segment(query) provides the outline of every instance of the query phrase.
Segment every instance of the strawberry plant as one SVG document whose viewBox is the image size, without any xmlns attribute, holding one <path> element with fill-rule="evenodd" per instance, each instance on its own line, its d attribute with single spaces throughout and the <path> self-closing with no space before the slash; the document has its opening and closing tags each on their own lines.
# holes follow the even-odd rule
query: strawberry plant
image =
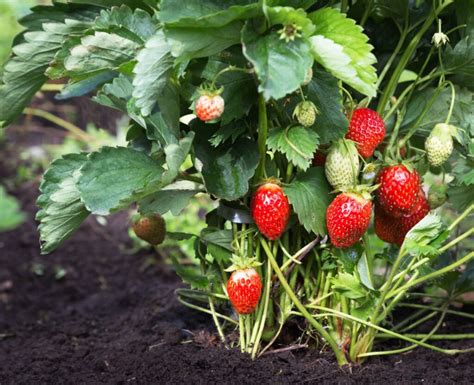
<svg viewBox="0 0 474 385">
<path fill-rule="evenodd" d="M 182 265 L 173 258 L 175 271 L 190 287 L 176 291 L 180 303 L 210 315 L 224 344 L 238 344 L 227 336 L 238 328 L 240 349 L 255 358 L 271 348 L 288 325 L 298 323 L 302 338 L 321 340 L 331 348 L 340 366 L 376 355 L 407 351 L 420 346 L 451 355 L 463 350 L 444 349 L 432 344 L 453 300 L 474 288 L 472 269 L 474 253 L 462 245 L 474 230 L 461 231 L 474 207 L 474 158 L 473 63 L 474 9 L 470 0 L 399 1 L 233 0 L 159 0 L 70 0 L 33 8 L 31 14 L 20 20 L 26 30 L 17 37 L 11 58 L 5 66 L 0 87 L 0 124 L 5 127 L 15 120 L 49 79 L 67 81 L 56 98 L 65 99 L 90 94 L 96 103 L 121 111 L 130 118 L 126 147 L 104 147 L 95 152 L 66 155 L 52 163 L 40 186 L 38 219 L 42 253 L 50 253 L 75 232 L 88 215 L 105 215 L 136 206 L 139 215 L 132 225 L 137 235 L 153 244 L 162 243 L 165 230 L 162 214 L 178 215 L 199 194 L 208 194 L 217 204 L 206 216 L 207 227 L 198 234 L 166 233 L 167 238 L 194 240 L 197 266 Z M 433 299 L 398 324 L 391 320 L 392 311 L 421 296 Z M 395 337 L 410 344 L 395 351 L 378 350 L 378 341 Z M 419 323 L 438 316 L 435 326 L 426 334 L 408 333 Z M 452 340 L 465 335 L 448 335 Z"/>
</svg>

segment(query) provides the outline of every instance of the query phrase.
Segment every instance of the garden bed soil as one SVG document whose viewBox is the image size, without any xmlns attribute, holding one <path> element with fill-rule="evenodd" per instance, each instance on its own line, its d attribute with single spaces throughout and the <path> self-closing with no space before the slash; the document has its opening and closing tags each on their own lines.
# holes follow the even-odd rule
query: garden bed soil
<svg viewBox="0 0 474 385">
<path fill-rule="evenodd" d="M 227 350 L 218 343 L 209 317 L 184 307 L 175 299 L 174 290 L 182 285 L 171 269 L 155 253 L 144 251 L 134 255 L 123 252 L 130 244 L 127 233 L 127 218 L 123 213 L 111 217 L 105 228 L 90 217 L 73 238 L 51 255 L 40 257 L 37 231 L 34 219 L 37 182 L 29 182 L 12 191 L 19 199 L 29 219 L 15 231 L 0 234 L 0 385 L 13 384 L 192 384 L 263 383 L 412 384 L 467 384 L 473 381 L 473 354 L 446 356 L 421 348 L 407 354 L 373 358 L 362 366 L 342 369 L 338 367 L 331 353 L 313 348 L 267 355 L 255 361 L 235 350 Z M 472 324 L 463 319 L 447 318 L 443 329 L 444 333 L 472 330 Z M 465 348 L 473 345 L 472 340 L 437 344 L 448 347 Z M 0 179 L 6 176 L 5 165 L 0 161 Z M 388 343 L 391 348 L 400 344 Z"/>
</svg>

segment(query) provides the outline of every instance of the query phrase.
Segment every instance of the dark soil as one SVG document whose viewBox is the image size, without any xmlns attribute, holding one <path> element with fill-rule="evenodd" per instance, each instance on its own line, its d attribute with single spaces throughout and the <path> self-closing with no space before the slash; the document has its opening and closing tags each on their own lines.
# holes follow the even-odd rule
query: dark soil
<svg viewBox="0 0 474 385">
<path fill-rule="evenodd" d="M 122 251 L 128 243 L 126 216 L 118 215 L 110 218 L 108 227 L 100 226 L 95 219 L 89 219 L 72 239 L 51 255 L 40 256 L 34 215 L 37 183 L 25 183 L 12 191 L 21 201 L 23 209 L 28 213 L 28 221 L 15 231 L 0 234 L 0 384 L 151 384 L 304 383 L 373 384 L 472 384 L 473 355 L 445 356 L 428 350 L 418 349 L 408 354 L 372 359 L 360 367 L 340 369 L 330 353 L 313 349 L 267 355 L 255 362 L 235 350 L 197 343 L 195 337 L 203 330 L 214 332 L 208 316 L 181 306 L 174 298 L 174 291 L 181 283 L 161 259 L 147 251 L 132 256 Z M 463 320 L 448 317 L 443 332 L 473 329 Z M 472 346 L 472 341 L 437 343 L 441 346 L 461 348 Z M 6 176 L 5 168 L 0 159 L 0 179 Z M 57 273 L 61 271 L 67 273 L 62 278 Z M 212 342 L 212 338 L 198 338 L 202 340 Z"/>
</svg>

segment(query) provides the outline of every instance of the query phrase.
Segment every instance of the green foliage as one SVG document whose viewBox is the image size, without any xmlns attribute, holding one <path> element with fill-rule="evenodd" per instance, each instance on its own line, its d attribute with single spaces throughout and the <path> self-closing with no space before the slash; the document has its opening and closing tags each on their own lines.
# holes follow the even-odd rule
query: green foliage
<svg viewBox="0 0 474 385">
<path fill-rule="evenodd" d="M 135 76 L 133 82 L 134 89 L 132 94 L 136 100 L 136 106 L 141 109 L 141 113 L 145 116 L 149 116 L 158 98 L 166 88 L 173 66 L 173 60 L 170 53 L 170 49 L 166 41 L 162 31 L 159 31 L 147 41 L 144 48 L 137 56 L 137 64 L 134 70 Z"/>
<path fill-rule="evenodd" d="M 242 32 L 243 53 L 246 57 L 253 65 L 259 80 L 259 90 L 268 101 L 270 98 L 279 99 L 299 88 L 305 79 L 308 71 L 312 66 L 313 62 L 311 55 L 311 46 L 308 40 L 303 37 L 298 37 L 291 41 L 287 42 L 283 39 L 275 32 L 271 32 L 263 36 L 258 33 L 258 26 L 248 21 Z"/>
<path fill-rule="evenodd" d="M 43 22 L 41 26 L 36 25 L 30 21 L 33 17 L 28 18 L 23 24 L 31 26 L 26 33 L 22 35 L 22 42 L 13 48 L 13 56 L 4 67 L 2 84 L 0 84 L 0 122 L 0 127 L 4 127 L 9 124 L 18 116 L 47 79 L 44 73 L 55 57 L 56 52 L 61 49 L 61 45 L 65 40 L 75 36 L 79 36 L 90 26 L 97 13 L 95 9 L 85 9 L 81 11 L 60 7 L 59 12 L 51 16 L 50 23 L 45 16 L 46 7 L 38 7 L 36 12 Z"/>
<path fill-rule="evenodd" d="M 82 200 L 89 211 L 95 214 L 104 215 L 127 207 L 133 202 L 149 194 L 159 190 L 163 171 L 160 163 L 141 152 L 132 149 L 121 147 L 104 147 L 100 151 L 91 154 L 80 170 L 80 176 L 77 182 L 77 187 L 81 195 Z"/>
<path fill-rule="evenodd" d="M 8 195 L 2 186 L 0 186 L 0 232 L 12 230 L 19 226 L 23 222 L 25 218 L 24 214 L 21 212 L 19 204 L 17 200 L 13 197 Z"/>
<path fill-rule="evenodd" d="M 209 193 L 219 198 L 232 201 L 244 196 L 249 191 L 249 180 L 253 176 L 259 161 L 257 143 L 247 138 L 240 138 L 231 145 L 224 145 L 217 148 L 213 147 L 209 142 L 209 131 L 206 136 L 205 128 L 199 126 L 195 128 L 197 133 L 194 144 L 196 157 L 202 164 L 202 175 L 206 189 Z"/>
<path fill-rule="evenodd" d="M 50 167 L 44 175 L 40 188 L 41 194 L 37 200 L 37 204 L 40 209 L 37 214 L 36 218 L 40 223 L 39 228 L 41 244 L 41 252 L 44 254 L 51 252 L 72 235 L 87 217 L 89 213 L 81 199 L 80 193 L 76 185 L 80 174 L 79 170 L 87 160 L 87 154 L 71 154 L 57 160 L 52 163 Z"/>
<path fill-rule="evenodd" d="M 321 69 L 316 67 L 314 71 L 314 75 L 307 87 L 307 99 L 311 100 L 316 106 L 318 110 L 317 118 L 315 126 L 320 139 L 321 143 L 328 143 L 344 137 L 348 126 L 348 121 L 343 112 L 343 101 L 339 86 L 335 77 Z"/>
<path fill-rule="evenodd" d="M 292 183 L 284 187 L 284 191 L 295 212 L 298 216 L 299 221 L 307 231 L 311 231 L 317 234 L 322 235 L 326 234 L 326 209 L 332 200 L 329 194 L 331 190 L 324 176 L 324 172 L 322 168 L 310 168 L 309 170 L 298 175 Z"/>
<path fill-rule="evenodd" d="M 368 42 L 368 37 L 362 32 L 362 28 L 356 24 L 354 20 L 348 18 L 333 8 L 323 8 L 308 15 L 316 27 L 315 35 L 310 38 L 312 44 L 313 54 L 316 60 L 335 76 L 363 94 L 370 96 L 375 96 L 376 90 L 375 84 L 377 77 L 373 64 L 377 61 L 372 52 L 373 47 Z"/>
<path fill-rule="evenodd" d="M 275 128 L 270 130 L 267 142 L 267 146 L 270 150 L 282 152 L 287 158 L 289 162 L 303 170 L 307 170 L 310 166 L 319 143 L 319 137 L 315 132 L 300 126 L 294 126 L 285 129 L 283 128 Z"/>
</svg>

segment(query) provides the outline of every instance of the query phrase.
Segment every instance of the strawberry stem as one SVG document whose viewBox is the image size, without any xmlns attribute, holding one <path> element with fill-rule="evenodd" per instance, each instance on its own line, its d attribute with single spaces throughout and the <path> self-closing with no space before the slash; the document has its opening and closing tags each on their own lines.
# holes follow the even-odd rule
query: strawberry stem
<svg viewBox="0 0 474 385">
<path fill-rule="evenodd" d="M 322 337 L 331 347 L 336 357 L 338 364 L 342 366 L 348 363 L 343 352 L 339 348 L 337 343 L 321 324 L 314 319 L 302 303 L 298 299 L 294 292 L 289 285 L 278 265 L 265 239 L 262 238 L 261 242 L 264 250 L 282 286 L 294 304 L 311 325 L 319 332 Z"/>
</svg>

